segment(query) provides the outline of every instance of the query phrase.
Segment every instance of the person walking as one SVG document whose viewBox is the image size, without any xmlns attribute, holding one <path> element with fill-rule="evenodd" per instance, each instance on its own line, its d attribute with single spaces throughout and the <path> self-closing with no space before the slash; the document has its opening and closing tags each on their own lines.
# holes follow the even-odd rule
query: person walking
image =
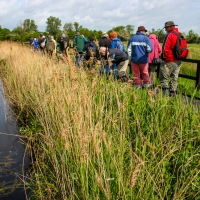
<svg viewBox="0 0 200 200">
<path fill-rule="evenodd" d="M 123 43 L 119 37 L 118 39 L 118 35 L 117 32 L 113 31 L 110 33 L 111 44 L 110 48 L 115 48 L 120 50 L 124 52 L 125 52 L 125 48 Z M 112 69 L 114 74 L 114 77 L 117 78 L 116 68 L 117 69 L 116 63 L 113 63 Z"/>
<path fill-rule="evenodd" d="M 98 47 L 94 42 L 94 38 L 92 37 L 90 37 L 88 42 L 84 45 L 83 51 L 87 54 L 85 54 L 85 59 L 88 60 L 92 57 L 99 58 L 99 51 Z"/>
<path fill-rule="evenodd" d="M 118 36 L 116 32 L 114 31 L 113 30 L 110 34 L 111 44 L 110 48 L 115 48 L 120 49 L 120 50 L 125 52 L 125 48 L 123 43 L 119 37 L 118 39 Z"/>
<path fill-rule="evenodd" d="M 34 51 L 38 51 L 39 49 L 39 44 L 37 39 L 35 37 L 32 44 L 34 48 Z"/>
<path fill-rule="evenodd" d="M 105 31 L 104 33 L 103 31 L 101 39 L 99 41 L 99 48 L 103 47 L 110 48 L 111 44 L 111 40 L 110 40 L 108 35 Z M 101 65 L 100 68 L 100 74 L 102 74 L 106 73 L 108 76 L 110 72 L 110 66 L 109 68 L 108 64 L 104 64 L 106 65 Z M 102 62 L 102 63 L 106 63 L 103 61 L 105 59 L 101 58 L 103 59 Z"/>
<path fill-rule="evenodd" d="M 110 48 L 111 44 L 111 42 L 108 38 L 110 37 L 108 35 L 105 31 L 104 33 L 103 31 L 102 36 L 98 43 L 99 43 L 99 47 L 105 47 Z"/>
<path fill-rule="evenodd" d="M 39 44 L 40 51 L 44 54 L 45 54 L 45 50 L 46 44 L 47 41 L 45 36 L 43 34 L 42 37 L 38 37 L 40 38 L 38 42 Z"/>
<path fill-rule="evenodd" d="M 149 38 L 151 42 L 153 47 L 153 51 L 149 53 L 148 58 L 149 66 L 148 70 L 150 79 L 150 85 L 154 85 L 154 76 L 156 69 L 158 65 L 159 64 L 154 64 L 153 62 L 154 58 L 159 58 L 160 56 L 160 54 L 162 50 L 162 48 L 158 40 L 158 38 L 156 34 L 153 33 L 149 35 Z"/>
<path fill-rule="evenodd" d="M 57 44 L 57 42 L 55 41 L 53 36 L 49 36 L 49 38 L 46 44 L 46 50 L 47 54 L 51 59 L 55 60 L 56 58 Z"/>
<path fill-rule="evenodd" d="M 169 21 L 165 23 L 164 27 L 166 32 L 166 36 L 165 36 L 162 48 L 162 52 L 161 56 L 164 61 L 161 65 L 160 68 L 159 78 L 161 85 L 162 89 L 164 92 L 166 96 L 175 96 L 177 89 L 178 81 L 178 77 L 182 61 L 175 58 L 175 54 L 174 56 L 173 50 L 176 44 L 177 38 L 178 36 L 172 32 L 176 32 L 179 33 L 179 29 L 174 27 L 177 26 L 173 21 Z"/>
<path fill-rule="evenodd" d="M 57 41 L 58 45 L 59 49 L 58 47 L 59 51 L 60 54 L 64 54 L 65 55 L 66 54 L 66 50 L 69 45 L 69 41 L 65 34 L 62 34 L 58 39 Z"/>
<path fill-rule="evenodd" d="M 131 69 L 134 76 L 134 85 L 135 85 L 137 89 L 139 89 L 143 86 L 145 88 L 149 87 L 149 83 L 148 64 L 148 53 L 149 53 L 154 49 L 150 40 L 146 35 L 147 30 L 146 30 L 144 26 L 139 26 L 136 34 L 129 39 L 127 48 L 129 57 L 131 60 Z"/>
<path fill-rule="evenodd" d="M 79 34 L 81 33 L 77 32 L 73 40 L 73 48 L 76 48 L 77 54 L 75 56 L 76 60 L 76 64 L 78 67 L 82 67 L 80 65 L 80 60 L 82 59 L 84 48 L 85 43 L 87 43 L 87 42 L 86 38 Z"/>
</svg>

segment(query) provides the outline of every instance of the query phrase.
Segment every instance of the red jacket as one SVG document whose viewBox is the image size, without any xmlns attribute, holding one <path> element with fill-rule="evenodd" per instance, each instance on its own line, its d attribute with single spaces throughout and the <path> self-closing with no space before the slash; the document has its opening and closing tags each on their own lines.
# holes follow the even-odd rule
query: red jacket
<svg viewBox="0 0 200 200">
<path fill-rule="evenodd" d="M 157 58 L 161 57 L 159 55 L 162 50 L 161 46 L 156 35 L 157 34 L 150 34 L 149 37 L 150 41 L 151 40 L 153 48 L 153 51 L 148 54 L 148 62 L 151 63 L 152 63 L 153 59 L 153 58 Z"/>
<path fill-rule="evenodd" d="M 174 56 L 173 54 L 173 50 L 177 40 L 177 35 L 176 35 L 171 31 L 175 31 L 179 33 L 178 28 L 173 28 L 165 37 L 162 48 L 162 58 L 163 58 L 165 62 L 173 62 L 177 60 Z"/>
</svg>

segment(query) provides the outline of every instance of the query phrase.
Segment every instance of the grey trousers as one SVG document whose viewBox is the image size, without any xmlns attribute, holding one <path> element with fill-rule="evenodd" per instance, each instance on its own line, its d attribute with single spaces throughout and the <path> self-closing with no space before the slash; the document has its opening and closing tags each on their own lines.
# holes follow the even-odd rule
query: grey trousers
<svg viewBox="0 0 200 200">
<path fill-rule="evenodd" d="M 121 61 L 117 66 L 117 74 L 119 77 L 123 77 L 126 73 L 127 68 L 129 61 L 129 60 L 124 60 L 126 61 Z"/>
<path fill-rule="evenodd" d="M 178 82 L 178 77 L 180 69 L 182 62 L 183 61 L 177 61 L 173 62 L 164 62 L 160 65 L 160 69 L 159 78 L 162 88 L 166 89 L 170 89 L 170 91 L 175 91 L 177 90 Z"/>
</svg>

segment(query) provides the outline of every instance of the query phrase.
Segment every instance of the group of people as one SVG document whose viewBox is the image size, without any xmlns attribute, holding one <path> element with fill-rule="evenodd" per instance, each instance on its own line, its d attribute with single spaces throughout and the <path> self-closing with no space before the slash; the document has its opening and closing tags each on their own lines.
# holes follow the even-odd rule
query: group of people
<svg viewBox="0 0 200 200">
<path fill-rule="evenodd" d="M 154 76 L 156 69 L 159 65 L 154 63 L 154 58 L 160 58 L 159 68 L 160 66 L 159 75 L 159 79 L 162 89 L 167 96 L 175 96 L 177 89 L 178 77 L 182 61 L 176 58 L 174 54 L 173 50 L 176 44 L 177 36 L 174 32 L 180 33 L 176 25 L 173 21 L 167 21 L 164 26 L 166 34 L 162 47 L 159 42 L 157 35 L 153 33 L 148 36 L 146 35 L 147 31 L 144 26 L 139 26 L 136 34 L 129 39 L 126 52 L 123 42 L 118 37 L 116 32 L 112 31 L 109 36 L 105 31 L 102 35 L 102 38 L 98 41 L 98 46 L 93 42 L 93 38 L 89 39 L 91 40 L 85 44 L 85 38 L 78 33 L 74 38 L 73 47 L 77 47 L 77 50 L 79 54 L 77 58 L 77 63 L 84 51 L 87 51 L 87 49 L 90 45 L 94 47 L 97 56 L 108 61 L 100 67 L 100 72 L 109 74 L 112 67 L 112 70 L 116 79 L 121 79 L 129 80 L 127 72 L 127 67 L 130 62 L 132 74 L 134 75 L 133 82 L 137 89 L 144 88 L 152 87 L 154 84 Z M 89 59 L 89 55 L 88 57 L 85 59 Z"/>
<path fill-rule="evenodd" d="M 111 31 L 110 36 L 105 32 L 103 32 L 102 37 L 98 42 L 98 44 L 94 43 L 94 38 L 90 37 L 88 42 L 80 33 L 76 34 L 73 40 L 73 47 L 77 49 L 76 63 L 78 67 L 79 65 L 79 61 L 84 58 L 84 59 L 89 60 L 92 55 L 91 56 L 91 51 L 93 52 L 93 56 L 94 56 L 99 60 L 101 65 L 100 72 L 100 73 L 104 73 L 109 74 L 113 73 L 115 79 L 124 79 L 128 80 L 129 78 L 127 73 L 126 72 L 129 61 L 123 42 L 117 37 L 117 33 L 115 31 Z"/>
<path fill-rule="evenodd" d="M 73 48 L 77 51 L 75 58 L 77 67 L 80 67 L 80 60 L 83 59 L 88 60 L 92 57 L 95 56 L 100 63 L 100 73 L 113 74 L 115 79 L 121 79 L 128 82 L 130 79 L 127 72 L 127 68 L 130 63 L 132 73 L 134 77 L 132 81 L 137 89 L 144 88 L 148 88 L 154 85 L 154 74 L 156 70 L 157 64 L 154 63 L 154 58 L 160 58 L 161 62 L 159 65 L 159 78 L 162 89 L 165 92 L 166 96 L 173 96 L 176 94 L 178 78 L 179 73 L 182 62 L 174 56 L 173 49 L 175 47 L 178 36 L 173 32 L 179 33 L 177 26 L 173 21 L 167 21 L 164 26 L 166 34 L 162 47 L 159 42 L 157 35 L 153 33 L 147 36 L 147 29 L 143 26 L 139 26 L 137 32 L 128 40 L 127 50 L 115 31 L 112 31 L 109 35 L 105 32 L 102 33 L 102 38 L 96 44 L 93 37 L 87 39 L 78 32 L 76 34 L 73 39 Z M 47 53 L 51 56 L 56 53 L 58 48 L 61 55 L 65 51 L 67 46 L 69 46 L 69 41 L 63 33 L 57 41 L 54 40 L 53 36 L 50 36 L 46 39 L 44 35 L 41 34 L 38 41 L 35 37 L 31 43 L 36 51 L 39 49 L 43 51 L 45 47 Z"/>
<path fill-rule="evenodd" d="M 32 45 L 35 52 L 36 51 L 40 51 L 45 54 L 46 52 L 51 58 L 54 57 L 55 57 L 57 52 L 59 52 L 59 54 L 61 54 L 65 52 L 67 47 L 69 46 L 69 41 L 67 37 L 63 33 L 57 40 L 57 42 L 54 38 L 54 36 L 50 36 L 50 34 L 47 39 L 45 36 L 46 35 L 40 34 L 38 39 L 36 38 L 32 38 L 30 42 L 30 45 Z"/>
<path fill-rule="evenodd" d="M 177 89 L 178 77 L 182 61 L 176 58 L 173 50 L 175 47 L 177 40 L 178 35 L 173 32 L 179 33 L 179 29 L 174 26 L 178 26 L 172 21 L 167 21 L 164 26 L 166 33 L 162 47 L 162 49 L 160 45 L 157 36 L 154 34 L 150 34 L 149 37 L 145 35 L 147 31 L 144 26 L 139 26 L 136 34 L 130 38 L 127 49 L 129 57 L 131 61 L 131 68 L 134 75 L 134 83 L 137 88 L 145 87 L 149 87 L 153 82 L 154 77 L 153 76 L 156 67 L 153 62 L 154 58 L 158 58 L 161 57 L 162 61 L 161 59 L 159 74 L 159 79 L 162 89 L 167 96 L 175 96 Z"/>
</svg>

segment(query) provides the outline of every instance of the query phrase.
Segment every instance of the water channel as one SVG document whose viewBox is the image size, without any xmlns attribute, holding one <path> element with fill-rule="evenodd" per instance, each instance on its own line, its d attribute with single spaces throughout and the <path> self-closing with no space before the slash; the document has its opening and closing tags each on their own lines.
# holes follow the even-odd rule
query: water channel
<svg viewBox="0 0 200 200">
<path fill-rule="evenodd" d="M 8 100 L 5 97 L 5 95 L 2 82 L 0 80 L 0 200 L 25 200 L 26 198 L 24 187 L 23 180 L 26 176 L 26 172 L 29 166 L 30 162 L 28 158 L 25 153 L 25 146 L 23 145 L 22 138 L 19 134 L 19 128 L 16 119 L 13 114 L 9 106 Z"/>
</svg>

